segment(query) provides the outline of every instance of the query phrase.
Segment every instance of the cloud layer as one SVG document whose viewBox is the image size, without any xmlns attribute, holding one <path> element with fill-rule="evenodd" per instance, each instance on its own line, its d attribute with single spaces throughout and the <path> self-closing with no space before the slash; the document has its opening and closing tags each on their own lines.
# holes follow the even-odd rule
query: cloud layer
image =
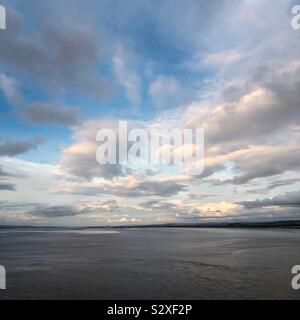
<svg viewBox="0 0 300 320">
<path fill-rule="evenodd" d="M 18 141 L 12 140 L 8 140 L 1 142 L 0 143 L 0 157 L 6 156 L 11 157 L 17 156 L 28 152 L 32 150 L 36 150 L 40 145 L 44 143 L 44 139 L 42 138 L 37 138 L 33 140 Z"/>
<path fill-rule="evenodd" d="M 7 4 L 8 18 L 8 29 L 0 34 L 1 53 L 0 58 L 0 119 L 1 123 L 0 152 L 0 188 L 1 194 L 0 223 L 24 223 L 76 225 L 218 221 L 298 219 L 300 180 L 300 92 L 299 33 L 290 27 L 292 1 L 255 0 L 231 1 L 168 0 L 158 3 L 148 0 L 126 3 L 120 0 L 89 1 L 88 5 L 80 0 L 52 1 L 49 5 L 29 0 L 30 11 L 16 2 Z M 96 160 L 96 152 L 99 144 L 96 140 L 97 131 L 104 128 L 117 132 L 119 119 L 128 120 L 129 128 L 158 129 L 179 129 L 196 128 L 205 130 L 205 171 L 199 176 L 189 177 L 190 166 L 120 165 L 99 165 Z M 41 200 L 36 204 L 37 193 Z"/>
</svg>

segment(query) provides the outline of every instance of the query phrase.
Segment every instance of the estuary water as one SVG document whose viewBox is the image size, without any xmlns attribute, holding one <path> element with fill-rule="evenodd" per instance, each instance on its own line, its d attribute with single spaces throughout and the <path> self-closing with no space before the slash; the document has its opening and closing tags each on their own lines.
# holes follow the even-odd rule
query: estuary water
<svg viewBox="0 0 300 320">
<path fill-rule="evenodd" d="M 96 229 L 74 230 L 40 230 L 32 229 L 20 230 L 16 229 L 0 231 L 0 264 L 7 269 L 7 290 L 0 290 L 0 299 L 146 299 L 191 299 L 195 300 L 208 299 L 300 299 L 300 291 L 293 290 L 291 284 L 292 277 L 291 270 L 294 265 L 300 265 L 300 230 L 260 230 L 238 229 L 184 229 L 151 228 L 147 229 L 128 229 L 108 230 Z"/>
</svg>

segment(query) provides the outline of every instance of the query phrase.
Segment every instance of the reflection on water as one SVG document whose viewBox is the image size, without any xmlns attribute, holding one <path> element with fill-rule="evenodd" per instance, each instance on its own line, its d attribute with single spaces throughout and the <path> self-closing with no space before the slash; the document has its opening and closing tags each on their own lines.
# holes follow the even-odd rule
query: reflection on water
<svg viewBox="0 0 300 320">
<path fill-rule="evenodd" d="M 0 229 L 0 234 L 3 233 L 58 233 L 75 234 L 90 235 L 109 234 L 115 234 L 120 233 L 117 231 L 107 230 L 103 230 L 83 229 L 79 229 L 81 230 L 76 229 L 60 230 L 53 229 L 49 230 L 8 230 L 2 231 Z"/>
</svg>

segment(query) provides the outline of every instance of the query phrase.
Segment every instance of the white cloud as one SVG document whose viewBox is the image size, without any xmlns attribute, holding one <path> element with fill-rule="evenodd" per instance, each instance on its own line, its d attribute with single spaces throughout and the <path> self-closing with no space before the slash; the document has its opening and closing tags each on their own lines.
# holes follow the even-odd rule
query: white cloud
<svg viewBox="0 0 300 320">
<path fill-rule="evenodd" d="M 166 109 L 173 108 L 186 103 L 191 102 L 195 98 L 196 94 L 196 90 L 190 87 L 191 85 L 189 83 L 189 87 L 184 85 L 176 78 L 172 76 L 158 75 L 153 81 L 150 85 L 149 90 L 149 94 L 153 102 L 156 107 L 161 109 L 165 108 Z"/>
<path fill-rule="evenodd" d="M 126 58 L 124 51 L 121 47 L 118 47 L 116 53 L 112 59 L 113 63 L 113 67 L 118 80 L 125 89 L 127 93 L 128 98 L 131 102 L 135 108 L 140 106 L 141 100 L 141 82 L 139 77 L 135 71 L 130 68 L 129 64 Z"/>
<path fill-rule="evenodd" d="M 244 59 L 249 55 L 252 53 L 244 53 L 234 49 L 226 51 L 222 52 L 212 53 L 206 56 L 202 61 L 202 65 L 205 66 L 212 66 L 219 67 L 231 65 Z"/>
<path fill-rule="evenodd" d="M 17 107 L 20 103 L 22 99 L 21 93 L 20 92 L 19 85 L 17 81 L 14 77 L 10 77 L 3 73 L 0 73 L 0 89 L 4 94 L 8 100 L 13 106 L 17 105 Z"/>
</svg>

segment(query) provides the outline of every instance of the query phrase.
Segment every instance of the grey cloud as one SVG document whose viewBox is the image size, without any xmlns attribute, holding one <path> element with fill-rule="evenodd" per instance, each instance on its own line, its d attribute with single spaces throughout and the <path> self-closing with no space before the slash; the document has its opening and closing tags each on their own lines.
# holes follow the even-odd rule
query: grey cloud
<svg viewBox="0 0 300 320">
<path fill-rule="evenodd" d="M 116 201 L 112 200 L 113 201 L 109 201 L 94 203 L 90 202 L 82 203 L 78 205 L 65 205 L 53 206 L 44 204 L 40 204 L 36 206 L 33 210 L 28 211 L 27 214 L 38 217 L 55 218 L 66 217 L 70 217 L 80 215 L 88 214 L 97 212 L 104 213 L 102 212 L 108 213 L 120 210 L 120 208 Z"/>
<path fill-rule="evenodd" d="M 33 210 L 28 212 L 30 215 L 37 216 L 52 218 L 74 216 L 81 213 L 80 212 L 74 208 L 70 206 L 39 206 Z"/>
<path fill-rule="evenodd" d="M 292 192 L 277 196 L 273 198 L 268 198 L 261 200 L 249 201 L 245 201 L 238 204 L 240 204 L 249 209 L 257 208 L 272 207 L 300 207 L 300 191 L 295 191 L 297 192 Z"/>
<path fill-rule="evenodd" d="M 299 182 L 300 182 L 300 179 L 296 179 L 286 179 L 278 180 L 271 182 L 270 182 L 268 186 L 264 188 L 250 189 L 245 192 L 247 194 L 266 194 L 271 191 L 278 188 L 293 185 Z"/>
<path fill-rule="evenodd" d="M 13 175 L 9 173 L 4 171 L 0 165 L 0 191 L 16 191 L 16 187 L 15 184 L 14 184 L 9 181 L 7 181 L 7 178 L 13 177 Z M 2 201 L 1 203 L 0 201 L 0 209 L 1 207 Z"/>
<path fill-rule="evenodd" d="M 271 191 L 271 190 L 281 187 L 296 184 L 294 183 L 300 182 L 300 179 L 285 179 L 283 180 L 273 181 L 267 188 L 267 190 Z"/>
<path fill-rule="evenodd" d="M 8 182 L 7 183 L 5 182 L 1 182 L 0 180 L 0 191 L 16 191 L 16 187 L 15 185 Z"/>
<path fill-rule="evenodd" d="M 104 184 L 98 187 L 88 186 L 76 186 L 73 188 L 66 191 L 64 190 L 57 192 L 59 193 L 78 194 L 76 195 L 95 196 L 106 195 L 120 197 L 153 197 L 151 196 L 170 197 L 176 195 L 187 190 L 187 185 L 172 181 L 147 180 L 145 181 L 136 181 L 135 183 L 131 184 L 122 183 L 120 184 L 112 182 L 111 184 Z"/>
<path fill-rule="evenodd" d="M 190 199 L 193 200 L 200 200 L 200 201 L 205 199 L 219 196 L 219 194 L 189 194 Z"/>
<path fill-rule="evenodd" d="M 216 217 L 214 213 L 223 213 L 218 210 L 211 211 L 210 213 L 204 212 L 203 212 L 199 209 L 190 205 L 189 206 L 189 202 L 183 203 L 182 204 L 174 202 L 174 203 L 160 199 L 156 199 L 156 200 L 144 202 L 140 206 L 146 209 L 150 209 L 154 211 L 158 211 L 167 212 L 174 214 L 178 217 L 182 217 L 185 219 L 192 219 L 192 217 L 196 217 L 196 215 L 198 219 Z M 225 214 L 222 218 L 226 218 Z"/>
<path fill-rule="evenodd" d="M 71 126 L 78 124 L 79 120 L 79 113 L 77 109 L 46 103 L 35 103 L 28 106 L 25 110 L 25 116 L 31 123 L 39 125 L 40 124 L 54 123 L 55 124 Z"/>
<path fill-rule="evenodd" d="M 21 141 L 7 140 L 3 142 L 0 143 L 0 157 L 6 156 L 11 157 L 17 156 L 28 152 L 32 150 L 36 150 L 44 141 L 44 139 L 42 138 L 37 138 L 33 140 Z"/>
<path fill-rule="evenodd" d="M 127 190 L 125 190 L 125 194 L 128 193 L 128 195 L 134 196 L 136 195 L 143 196 L 160 196 L 167 197 L 175 195 L 181 192 L 186 190 L 186 186 L 183 184 L 178 183 L 173 181 L 156 181 L 152 180 L 154 181 L 144 181 L 139 183 L 135 186 L 130 188 Z"/>
<path fill-rule="evenodd" d="M 140 206 L 146 208 L 144 209 L 160 210 L 164 210 L 169 212 L 173 212 L 178 210 L 178 208 L 175 204 L 159 199 L 155 199 L 157 200 L 153 200 L 142 203 Z"/>
<path fill-rule="evenodd" d="M 215 173 L 224 169 L 225 169 L 225 165 L 223 164 L 218 164 L 214 165 L 215 164 L 211 165 L 205 165 L 203 172 L 200 176 L 195 176 L 196 178 L 201 179 L 205 179 L 211 176 Z"/>
<path fill-rule="evenodd" d="M 258 152 L 246 157 L 242 157 L 235 159 L 236 165 L 236 170 L 243 173 L 240 175 L 224 181 L 219 181 L 207 180 L 216 185 L 232 184 L 237 185 L 241 185 L 246 184 L 256 179 L 265 178 L 283 174 L 289 171 L 298 171 L 300 168 L 299 158 L 300 156 L 300 148 L 292 148 L 284 150 L 279 147 L 279 148 L 274 151 L 265 152 L 261 153 Z"/>
<path fill-rule="evenodd" d="M 18 202 L 4 201 L 0 201 L 0 210 L 3 211 L 19 211 L 28 210 L 31 208 L 33 208 L 39 205 L 38 203 L 34 203 Z"/>
<path fill-rule="evenodd" d="M 266 194 L 271 191 L 278 188 L 293 185 L 300 182 L 300 179 L 294 178 L 296 179 L 286 179 L 278 180 L 270 182 L 268 186 L 264 188 L 250 189 L 245 192 L 248 194 Z"/>
<path fill-rule="evenodd" d="M 3 170 L 0 165 L 0 178 L 5 177 L 10 177 L 13 176 L 9 173 L 4 171 Z"/>
<path fill-rule="evenodd" d="M 8 27 L 6 31 L 0 33 L 1 48 L 0 65 L 20 73 L 25 72 L 37 77 L 50 91 L 59 91 L 72 90 L 80 94 L 87 94 L 102 97 L 106 94 L 107 88 L 99 76 L 95 73 L 95 66 L 97 66 L 100 60 L 100 56 L 99 49 L 92 33 L 87 27 L 82 27 L 81 23 L 74 22 L 70 23 L 59 14 L 55 14 L 48 9 L 47 15 L 44 6 L 39 7 L 41 14 L 45 14 L 48 18 L 34 21 L 37 25 L 39 33 L 32 31 L 19 13 L 10 7 L 7 7 L 7 15 Z M 26 17 L 29 22 L 33 17 Z"/>
<path fill-rule="evenodd" d="M 264 178 L 272 176 L 281 174 L 282 170 L 279 168 L 266 167 L 260 168 L 253 167 L 249 172 L 243 175 L 234 177 L 233 179 L 224 181 L 219 184 L 226 184 L 230 183 L 236 185 L 242 185 L 259 178 Z M 254 170 L 257 169 L 259 170 Z"/>
<path fill-rule="evenodd" d="M 124 176 L 128 174 L 129 170 L 118 164 L 112 165 L 109 164 L 105 165 L 101 165 L 97 163 L 96 158 L 96 149 L 94 153 L 84 154 L 70 154 L 66 155 L 61 163 L 63 170 L 67 173 L 83 179 L 91 180 L 97 177 L 102 177 L 106 179 L 115 179 L 113 178 Z"/>
</svg>

